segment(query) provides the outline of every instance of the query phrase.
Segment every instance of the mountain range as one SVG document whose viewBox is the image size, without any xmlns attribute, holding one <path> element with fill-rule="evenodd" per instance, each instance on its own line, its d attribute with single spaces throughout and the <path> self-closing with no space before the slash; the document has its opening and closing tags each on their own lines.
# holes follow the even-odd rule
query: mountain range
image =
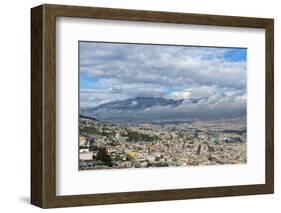
<svg viewBox="0 0 281 213">
<path fill-rule="evenodd" d="M 137 98 L 132 98 L 105 103 L 94 107 L 80 109 L 80 114 L 83 116 L 93 117 L 103 121 L 115 122 L 119 123 L 134 122 L 156 122 L 179 121 L 186 121 L 190 119 L 200 119 L 219 118 L 245 116 L 245 111 L 238 110 L 234 108 L 229 110 L 222 108 L 207 110 L 201 107 L 209 102 L 207 97 L 196 98 L 182 99 L 177 100 L 161 98 L 157 97 L 135 97 Z"/>
<path fill-rule="evenodd" d="M 106 112 L 110 110 L 134 111 L 144 110 L 144 109 L 156 106 L 167 106 L 176 107 L 183 103 L 183 99 L 177 100 L 160 98 L 148 97 L 137 97 L 135 98 L 131 98 L 124 100 L 116 101 L 103 104 L 100 105 L 95 107 L 84 110 L 85 113 L 94 112 L 104 111 Z"/>
<path fill-rule="evenodd" d="M 179 106 L 183 103 L 184 99 L 175 100 L 171 99 L 160 98 L 150 97 L 138 97 L 134 98 L 131 98 L 107 103 L 99 105 L 95 107 L 87 108 L 80 111 L 81 115 L 99 118 L 106 121 L 111 120 L 123 120 L 126 114 L 126 119 L 130 120 L 134 120 L 137 114 L 148 110 L 154 107 L 167 107 L 174 108 Z"/>
</svg>

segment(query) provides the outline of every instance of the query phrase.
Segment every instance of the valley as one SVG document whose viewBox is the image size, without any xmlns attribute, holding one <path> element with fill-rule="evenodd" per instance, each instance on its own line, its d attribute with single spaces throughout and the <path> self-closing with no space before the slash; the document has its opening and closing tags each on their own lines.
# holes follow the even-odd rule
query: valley
<svg viewBox="0 0 281 213">
<path fill-rule="evenodd" d="M 166 167 L 181 166 L 215 165 L 228 164 L 243 164 L 247 162 L 246 151 L 246 121 L 245 117 L 232 119 L 194 120 L 186 122 L 167 122 L 161 123 L 153 122 L 121 124 L 101 121 L 92 117 L 80 116 L 79 127 L 80 125 L 79 152 L 79 170 L 98 169 L 131 168 Z"/>
</svg>

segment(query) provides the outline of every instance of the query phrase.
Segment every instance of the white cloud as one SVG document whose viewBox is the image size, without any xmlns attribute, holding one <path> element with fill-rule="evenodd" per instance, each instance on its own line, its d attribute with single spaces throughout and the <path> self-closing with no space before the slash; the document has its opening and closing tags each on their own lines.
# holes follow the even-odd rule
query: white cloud
<svg viewBox="0 0 281 213">
<path fill-rule="evenodd" d="M 186 99 L 190 97 L 191 93 L 189 91 L 183 90 L 185 91 L 179 91 L 173 92 L 165 97 L 168 97 L 166 98 L 177 99 Z"/>
<path fill-rule="evenodd" d="M 82 89 L 80 94 L 81 100 L 81 106 L 85 107 L 94 106 L 107 102 L 134 97 L 162 97 L 176 99 L 186 99 L 186 103 L 189 103 L 188 108 L 182 108 L 184 112 L 195 113 L 195 111 L 221 110 L 223 113 L 228 107 L 230 114 L 234 108 L 239 111 L 245 111 L 246 97 L 246 61 L 233 61 L 225 59 L 224 55 L 230 50 L 226 48 L 211 48 L 193 47 L 150 45 L 137 45 L 102 43 L 80 43 L 80 74 L 85 76 L 89 81 L 93 78 L 96 82 L 90 93 Z"/>
</svg>

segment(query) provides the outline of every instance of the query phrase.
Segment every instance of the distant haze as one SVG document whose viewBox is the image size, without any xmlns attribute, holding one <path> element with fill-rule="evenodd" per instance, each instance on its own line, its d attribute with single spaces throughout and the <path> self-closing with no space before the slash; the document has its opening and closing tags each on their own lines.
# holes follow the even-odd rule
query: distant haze
<svg viewBox="0 0 281 213">
<path fill-rule="evenodd" d="M 95 117 L 99 119 L 123 121 L 130 120 L 180 120 L 202 118 L 221 118 L 245 116 L 246 112 L 246 52 L 246 48 L 221 48 L 154 45 L 126 44 L 112 43 L 80 42 L 80 114 Z"/>
</svg>

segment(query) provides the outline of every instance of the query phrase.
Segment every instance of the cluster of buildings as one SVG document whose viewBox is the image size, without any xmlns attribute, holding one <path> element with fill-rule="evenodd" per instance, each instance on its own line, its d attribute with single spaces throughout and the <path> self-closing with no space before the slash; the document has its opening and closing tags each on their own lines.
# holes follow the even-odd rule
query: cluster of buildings
<svg viewBox="0 0 281 213">
<path fill-rule="evenodd" d="M 200 165 L 233 164 L 246 163 L 246 130 L 242 127 L 236 131 L 226 131 L 223 127 L 219 129 L 197 125 L 195 129 L 192 125 L 187 127 L 186 124 L 171 125 L 171 124 L 164 125 L 149 124 L 132 126 L 120 125 L 115 125 L 110 123 L 102 122 L 92 118 L 80 117 L 79 160 L 79 166 L 80 170 L 91 169 L 135 168 L 179 166 Z"/>
</svg>

